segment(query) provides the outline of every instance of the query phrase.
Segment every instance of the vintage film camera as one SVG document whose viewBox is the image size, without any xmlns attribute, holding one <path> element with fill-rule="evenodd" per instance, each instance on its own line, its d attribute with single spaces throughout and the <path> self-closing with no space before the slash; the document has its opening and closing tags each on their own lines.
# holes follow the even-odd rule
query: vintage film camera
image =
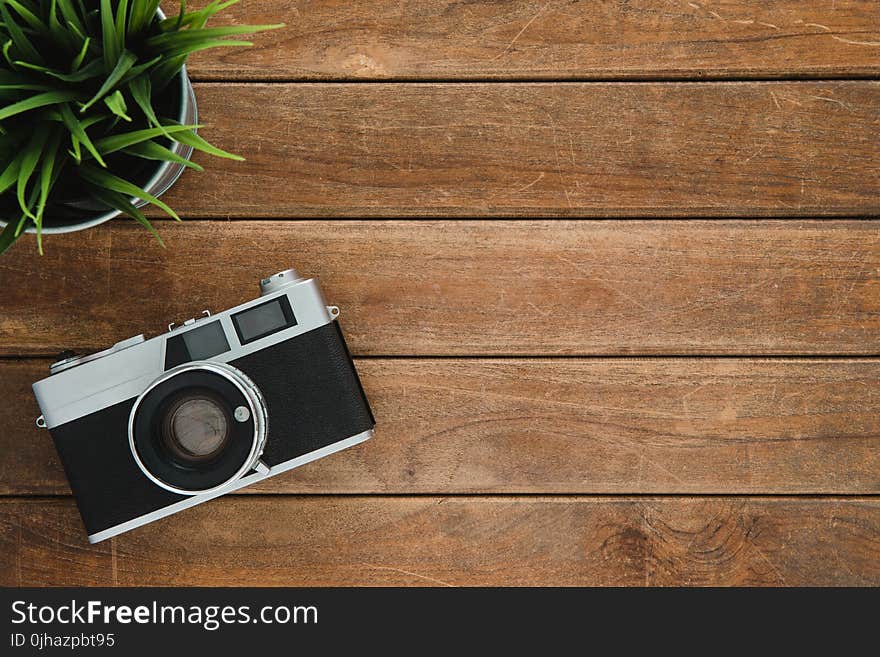
<svg viewBox="0 0 880 657">
<path fill-rule="evenodd" d="M 68 356 L 51 366 L 51 376 L 32 386 L 42 413 L 37 425 L 49 428 L 75 496 L 91 543 L 95 543 L 365 441 L 373 435 L 374 420 L 336 319 L 339 309 L 326 305 L 317 282 L 287 270 L 260 282 L 262 297 L 227 311 L 169 326 L 169 333 L 148 340 L 141 335 L 119 343 L 109 350 L 88 356 Z"/>
</svg>

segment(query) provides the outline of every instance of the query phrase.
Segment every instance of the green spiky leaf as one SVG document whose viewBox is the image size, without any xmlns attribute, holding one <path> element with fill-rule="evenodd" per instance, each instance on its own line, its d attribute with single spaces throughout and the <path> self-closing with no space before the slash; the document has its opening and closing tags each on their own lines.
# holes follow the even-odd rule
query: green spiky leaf
<svg viewBox="0 0 880 657">
<path fill-rule="evenodd" d="M 99 77 L 104 74 L 103 63 L 99 60 L 94 60 L 82 68 L 74 67 L 72 72 L 67 73 L 45 66 L 18 60 L 14 64 L 20 67 L 27 68 L 52 77 L 65 82 L 73 83 L 88 80 Z"/>
<path fill-rule="evenodd" d="M 74 59 L 71 68 L 72 72 L 78 71 L 82 64 L 88 52 L 89 48 L 91 44 L 91 38 L 87 37 L 83 42 L 77 55 Z"/>
<path fill-rule="evenodd" d="M 81 107 L 80 112 L 84 113 L 97 102 L 113 90 L 115 86 L 132 67 L 137 60 L 137 56 L 129 51 L 125 51 L 119 56 L 115 66 L 95 95 Z"/>
<path fill-rule="evenodd" d="M 116 67 L 122 50 L 122 47 L 115 28 L 115 23 L 114 14 L 112 8 L 111 0 L 100 0 L 100 16 L 102 32 L 103 57 L 106 70 L 111 72 Z"/>
<path fill-rule="evenodd" d="M 42 227 L 44 214 L 52 187 L 57 179 L 58 168 L 63 165 L 63 160 L 59 156 L 59 149 L 61 137 L 60 131 L 55 130 L 49 139 L 44 151 L 40 173 L 39 184 L 39 194 L 35 216 L 35 222 L 39 254 L 43 255 L 42 238 Z"/>
<path fill-rule="evenodd" d="M 146 201 L 159 208 L 170 216 L 179 221 L 179 217 L 168 205 L 139 187 L 104 170 L 85 164 L 79 168 L 80 176 L 85 180 L 100 187 Z"/>
<path fill-rule="evenodd" d="M 75 115 L 68 104 L 64 104 L 59 110 L 63 122 L 77 142 L 83 145 L 102 166 L 106 167 L 106 164 L 102 157 L 101 153 L 91 140 L 86 131 L 88 126 Z M 74 146 L 75 150 L 78 147 Z"/>
<path fill-rule="evenodd" d="M 30 29 L 39 32 L 44 32 L 48 31 L 48 25 L 43 22 L 40 17 L 36 14 L 27 6 L 17 0 L 4 0 L 5 4 L 13 9 L 24 21 Z"/>
<path fill-rule="evenodd" d="M 4 120 L 22 113 L 48 106 L 66 102 L 75 99 L 78 94 L 73 91 L 51 91 L 38 94 L 12 104 L 0 109 L 0 121 Z"/>
<path fill-rule="evenodd" d="M 214 146 L 202 138 L 193 131 L 184 131 L 175 134 L 174 138 L 178 141 L 195 149 L 217 157 L 238 161 L 243 161 L 246 159 L 238 155 L 227 152 Z M 161 122 L 170 129 L 179 125 L 175 122 L 167 119 Z"/>
<path fill-rule="evenodd" d="M 104 103 L 114 115 L 128 122 L 132 121 L 131 117 L 127 114 L 127 105 L 124 96 L 120 90 L 116 90 L 114 93 L 104 99 Z"/>
<path fill-rule="evenodd" d="M 18 153 L 7 165 L 0 176 L 0 193 L 4 192 L 14 185 L 18 179 L 18 175 L 21 165 L 21 160 L 23 156 L 23 153 Z"/>
<path fill-rule="evenodd" d="M 101 139 L 97 143 L 97 147 L 103 154 L 108 155 L 136 144 L 169 134 L 174 135 L 182 134 L 199 128 L 202 126 L 182 125 L 177 125 L 173 126 L 164 126 L 160 128 L 151 128 L 132 131 L 115 135 Z"/>
<path fill-rule="evenodd" d="M 0 6 L 0 15 L 3 19 L 3 26 L 9 38 L 7 41 L 11 41 L 13 46 L 23 58 L 25 57 L 32 61 L 41 62 L 44 60 L 16 21 L 13 18 L 7 7 L 5 0 Z"/>
<path fill-rule="evenodd" d="M 69 28 L 77 34 L 82 35 L 86 32 L 86 27 L 72 0 L 57 0 L 57 6 L 60 11 L 63 18 Z"/>
<path fill-rule="evenodd" d="M 31 212 L 31 207 L 29 202 L 25 198 L 27 191 L 27 185 L 43 153 L 43 148 L 48 136 L 47 131 L 40 131 L 34 133 L 24 150 L 19 170 L 16 191 L 19 204 L 23 212 L 32 219 L 37 219 Z"/>
<path fill-rule="evenodd" d="M 134 205 L 130 201 L 124 194 L 116 192 L 101 187 L 97 187 L 91 190 L 91 195 L 96 199 L 104 203 L 108 206 L 133 218 L 146 228 L 155 238 L 164 249 L 165 245 L 158 233 L 143 213 Z"/>
<path fill-rule="evenodd" d="M 152 106 L 152 89 L 149 77 L 145 76 L 141 76 L 129 83 L 129 90 L 134 100 L 146 117 L 150 125 L 164 130 L 158 119 Z M 170 137 L 166 131 L 165 135 Z"/>
<path fill-rule="evenodd" d="M 173 151 L 153 141 L 145 141 L 122 149 L 125 153 L 148 160 L 173 162 L 197 171 L 204 171 L 203 167 L 196 163 L 184 158 Z"/>
</svg>

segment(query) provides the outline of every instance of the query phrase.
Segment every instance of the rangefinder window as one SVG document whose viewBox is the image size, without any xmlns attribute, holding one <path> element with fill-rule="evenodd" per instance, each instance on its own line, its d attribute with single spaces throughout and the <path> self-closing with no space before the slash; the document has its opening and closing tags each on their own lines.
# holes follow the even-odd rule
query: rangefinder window
<svg viewBox="0 0 880 657">
<path fill-rule="evenodd" d="M 215 321 L 207 325 L 167 339 L 166 348 L 165 370 L 167 370 L 182 364 L 194 361 L 210 359 L 229 350 L 230 347 L 222 327 L 219 321 Z"/>
<path fill-rule="evenodd" d="M 286 295 L 239 313 L 231 317 L 241 344 L 243 345 L 268 336 L 297 324 L 288 300 Z"/>
</svg>

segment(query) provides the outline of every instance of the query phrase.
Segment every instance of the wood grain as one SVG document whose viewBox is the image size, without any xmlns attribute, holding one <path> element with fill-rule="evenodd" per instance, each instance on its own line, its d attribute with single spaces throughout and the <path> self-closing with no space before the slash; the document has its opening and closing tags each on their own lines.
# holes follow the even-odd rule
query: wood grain
<svg viewBox="0 0 880 657">
<path fill-rule="evenodd" d="M 0 501 L 0 585 L 264 585 L 269 586 L 434 585 L 877 585 L 880 581 L 880 503 L 876 499 L 708 498 L 398 498 L 364 497 L 299 499 L 229 497 L 192 509 L 95 547 L 88 547 L 71 501 Z"/>
<path fill-rule="evenodd" d="M 294 222 L 168 222 L 160 227 L 169 247 L 163 250 L 139 226 L 123 221 L 78 235 L 46 238 L 46 255 L 40 259 L 29 237 L 0 259 L 0 284 L 5 292 L 0 318 L 0 354 L 58 354 L 62 349 L 97 350 L 139 333 L 160 334 L 170 322 L 198 316 L 203 309 L 223 310 L 255 297 L 259 278 L 294 265 L 304 274 L 319 275 L 328 301 L 339 306 L 349 344 L 356 355 L 382 355 L 861 354 L 880 354 L 880 237 L 873 222 L 853 221 L 492 221 L 300 221 Z"/>
<path fill-rule="evenodd" d="M 576 360 L 359 360 L 357 366 L 378 421 L 374 440 L 248 489 L 247 493 L 384 493 L 401 494 L 522 493 L 726 493 L 803 493 L 880 494 L 880 373 L 880 361 L 810 360 L 783 361 L 650 359 Z M 46 374 L 46 361 L 0 362 L 0 453 L 5 454 L 0 470 L 0 495 L 68 494 L 67 484 L 49 435 L 32 424 L 38 412 L 29 385 Z"/>
<path fill-rule="evenodd" d="M 320 276 L 329 301 L 336 303 L 379 424 L 374 441 L 93 547 L 89 546 L 49 436 L 32 425 L 38 412 L 28 386 L 46 372 L 47 359 L 0 359 L 0 512 L 0 585 L 880 585 L 880 359 L 880 242 L 874 222 L 848 219 L 880 217 L 880 81 L 880 56 L 877 8 L 874 0 L 665 2 L 649 0 L 550 3 L 435 0 L 408 4 L 268 1 L 237 4 L 220 22 L 288 22 L 288 29 L 256 36 L 256 47 L 201 54 L 191 61 L 206 138 L 249 159 L 245 164 L 198 157 L 208 171 L 186 175 L 167 197 L 189 219 L 237 219 L 161 225 L 170 249 L 162 251 L 139 229 L 121 221 L 81 235 L 48 238 L 46 258 L 38 258 L 29 239 L 0 260 L 0 356 L 46 355 L 68 347 L 85 351 L 255 297 L 258 278 L 291 265 Z M 668 356 L 751 356 L 787 354 L 862 358 L 677 358 Z M 426 221 L 427 217 L 497 218 Z"/>
<path fill-rule="evenodd" d="M 201 79 L 382 79 L 445 78 L 449 79 L 572 78 L 696 78 L 703 77 L 876 75 L 880 68 L 879 32 L 876 3 L 871 0 L 776 1 L 757 3 L 740 0 L 715 0 L 704 2 L 649 0 L 572 2 L 567 0 L 498 2 L 489 0 L 426 0 L 401 4 L 372 0 L 343 4 L 335 0 L 245 2 L 219 16 L 217 23 L 287 23 L 285 30 L 255 36 L 255 48 L 206 53 L 192 58 L 191 69 Z M 175 2 L 162 3 L 172 13 Z"/>
<path fill-rule="evenodd" d="M 205 173 L 188 172 L 169 194 L 171 205 L 189 217 L 257 217 L 526 216 L 745 216 L 876 215 L 880 208 L 880 82 L 506 84 L 204 84 L 196 86 L 205 137 L 249 159 L 244 163 L 196 158 L 209 168 Z"/>
</svg>

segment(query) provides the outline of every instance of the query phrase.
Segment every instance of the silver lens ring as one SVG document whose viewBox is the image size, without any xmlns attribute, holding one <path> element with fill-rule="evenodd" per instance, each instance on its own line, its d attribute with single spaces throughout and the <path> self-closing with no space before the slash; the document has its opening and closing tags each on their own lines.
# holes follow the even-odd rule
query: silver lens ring
<svg viewBox="0 0 880 657">
<path fill-rule="evenodd" d="M 130 451 L 139 469 L 151 482 L 164 489 L 177 494 L 190 496 L 215 493 L 221 491 L 253 469 L 263 452 L 268 434 L 268 413 L 264 399 L 259 389 L 247 375 L 231 365 L 217 362 L 197 361 L 185 364 L 168 371 L 151 383 L 137 399 L 129 415 L 128 432 Z M 143 401 L 155 388 L 172 379 L 183 374 L 195 371 L 206 372 L 221 376 L 233 385 L 243 396 L 247 404 L 247 409 L 254 424 L 254 433 L 249 454 L 239 469 L 222 483 L 207 489 L 192 490 L 169 484 L 153 474 L 146 466 L 138 452 L 135 439 L 135 421 Z"/>
</svg>

